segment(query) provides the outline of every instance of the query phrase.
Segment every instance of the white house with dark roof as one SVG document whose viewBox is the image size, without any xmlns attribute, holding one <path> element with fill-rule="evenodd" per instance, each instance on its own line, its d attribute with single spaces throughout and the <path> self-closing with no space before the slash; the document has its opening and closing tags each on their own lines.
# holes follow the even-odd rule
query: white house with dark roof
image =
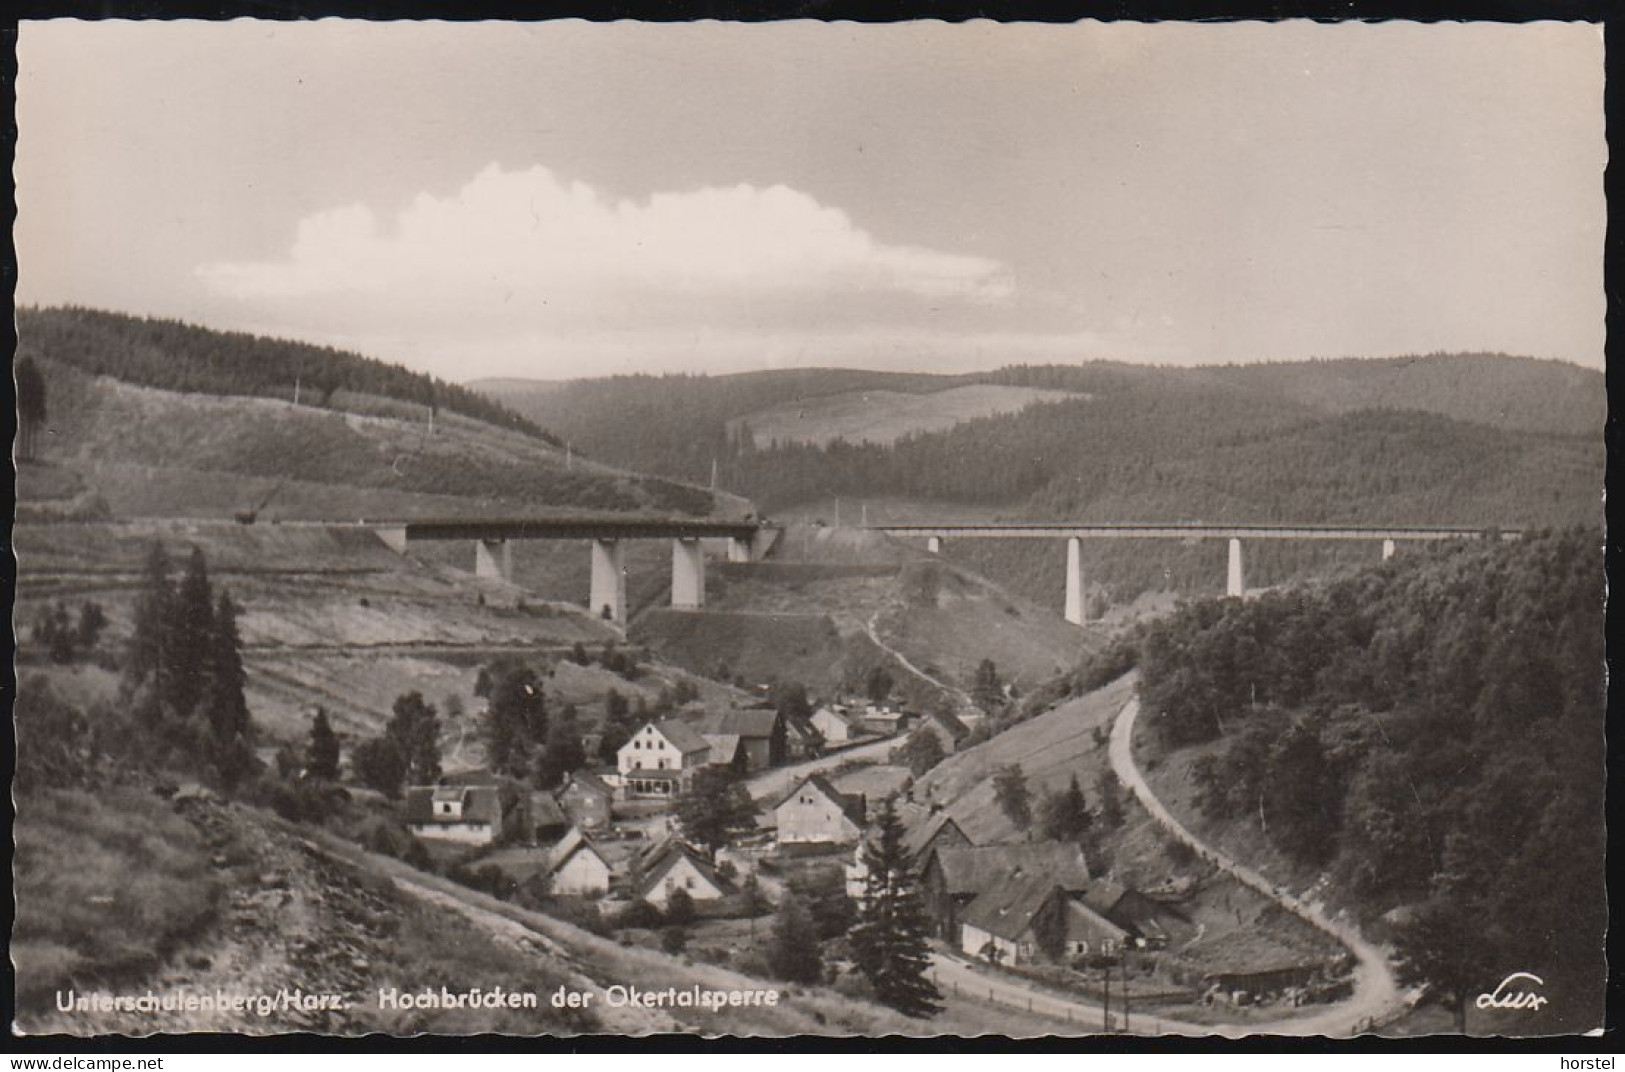
<svg viewBox="0 0 1625 1072">
<path fill-rule="evenodd" d="M 866 801 L 862 795 L 842 793 L 821 774 L 812 774 L 801 781 L 774 806 L 778 844 L 829 844 L 834 845 L 853 844 L 861 838 L 866 818 Z"/>
<path fill-rule="evenodd" d="M 404 818 L 409 830 L 418 837 L 472 844 L 490 844 L 502 836 L 503 810 L 497 786 L 420 786 L 407 788 L 404 795 Z"/>
<path fill-rule="evenodd" d="M 548 892 L 557 895 L 580 896 L 600 896 L 610 888 L 614 872 L 611 860 L 578 826 L 571 829 L 553 850 L 548 878 Z"/>
<path fill-rule="evenodd" d="M 617 751 L 617 771 L 621 783 L 629 795 L 640 797 L 673 797 L 689 788 L 695 771 L 709 762 L 710 747 L 703 736 L 687 723 L 677 719 L 667 719 L 662 721 L 646 723 Z"/>
<path fill-rule="evenodd" d="M 732 887 L 703 857 L 675 839 L 669 839 L 645 856 L 642 868 L 642 879 L 637 890 L 638 896 L 659 908 L 665 908 L 672 893 L 681 888 L 695 901 L 716 900 L 732 892 Z"/>
</svg>

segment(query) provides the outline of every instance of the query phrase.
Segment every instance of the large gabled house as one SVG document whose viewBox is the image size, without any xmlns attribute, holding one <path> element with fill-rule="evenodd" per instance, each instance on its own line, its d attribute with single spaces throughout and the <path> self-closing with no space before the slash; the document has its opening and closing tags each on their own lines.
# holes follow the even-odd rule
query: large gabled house
<svg viewBox="0 0 1625 1072">
<path fill-rule="evenodd" d="M 862 837 L 866 816 L 866 801 L 862 795 L 841 793 L 825 776 L 814 774 L 799 781 L 774 807 L 778 844 L 817 844 L 840 845 L 853 844 Z"/>
<path fill-rule="evenodd" d="M 964 954 L 1011 965 L 1093 954 L 1113 955 L 1132 941 L 1129 931 L 1103 917 L 1084 903 L 1081 894 L 1066 891 L 1050 877 L 1038 873 L 989 887 L 961 911 L 959 947 Z"/>
<path fill-rule="evenodd" d="M 709 762 L 710 746 L 698 731 L 680 719 L 667 719 L 662 721 L 646 723 L 617 752 L 618 777 L 629 796 L 644 797 L 673 797 L 689 788 L 695 772 Z"/>
<path fill-rule="evenodd" d="M 924 903 L 937 925 L 940 938 L 959 946 L 960 914 L 982 894 L 991 889 L 1035 878 L 1044 880 L 1070 894 L 1082 894 L 1092 883 L 1082 850 L 1073 842 L 1046 841 L 1042 842 L 966 847 L 946 845 L 929 850 L 921 867 L 921 886 Z"/>
</svg>

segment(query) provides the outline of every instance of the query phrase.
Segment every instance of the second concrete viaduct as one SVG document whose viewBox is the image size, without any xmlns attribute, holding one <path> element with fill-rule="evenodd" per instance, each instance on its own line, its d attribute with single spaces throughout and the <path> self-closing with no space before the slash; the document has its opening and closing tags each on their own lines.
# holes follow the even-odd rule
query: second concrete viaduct
<svg viewBox="0 0 1625 1072">
<path fill-rule="evenodd" d="M 1065 619 L 1077 625 L 1086 621 L 1081 548 L 1082 539 L 1226 539 L 1228 544 L 1226 595 L 1241 596 L 1246 591 L 1242 544 L 1245 539 L 1381 540 L 1383 559 L 1393 557 L 1397 541 L 1432 541 L 1487 538 L 1518 539 L 1519 530 L 1487 528 L 1409 526 L 1281 525 L 1252 524 L 1226 525 L 1181 522 L 1140 524 L 1126 523 L 1077 524 L 1061 522 L 1021 523 L 972 523 L 871 525 L 869 529 L 897 537 L 925 538 L 928 551 L 939 554 L 946 538 L 1014 538 L 1065 539 L 1067 543 L 1067 571 L 1065 595 Z"/>
</svg>

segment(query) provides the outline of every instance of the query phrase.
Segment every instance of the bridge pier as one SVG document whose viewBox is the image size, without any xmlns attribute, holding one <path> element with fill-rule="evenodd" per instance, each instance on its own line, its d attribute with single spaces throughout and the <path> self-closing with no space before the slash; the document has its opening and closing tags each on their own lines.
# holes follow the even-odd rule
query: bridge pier
<svg viewBox="0 0 1625 1072">
<path fill-rule="evenodd" d="M 752 561 L 754 556 L 752 543 L 750 539 L 730 538 L 728 542 L 728 561 L 732 563 L 747 563 Z"/>
<path fill-rule="evenodd" d="M 624 549 L 618 540 L 593 539 L 591 543 L 591 572 L 589 609 L 595 616 L 604 616 L 620 625 L 626 621 L 626 577 L 624 563 Z"/>
<path fill-rule="evenodd" d="M 700 540 L 696 538 L 678 538 L 673 540 L 671 600 L 674 609 L 698 609 L 704 606 L 705 585 L 704 560 Z"/>
<path fill-rule="evenodd" d="M 379 526 L 374 528 L 374 532 L 383 543 L 391 549 L 400 554 L 406 554 L 408 545 L 406 525 L 397 526 Z"/>
<path fill-rule="evenodd" d="M 942 545 L 942 540 L 940 536 L 928 536 L 927 543 L 927 549 L 930 554 L 940 554 Z"/>
<path fill-rule="evenodd" d="M 477 540 L 475 544 L 475 573 L 478 578 L 495 579 L 511 582 L 513 575 L 512 566 L 511 545 L 505 540 Z"/>
<path fill-rule="evenodd" d="M 1382 549 L 1382 557 L 1385 562 L 1395 554 L 1396 546 L 1394 539 L 1389 538 L 1383 540 Z"/>
<path fill-rule="evenodd" d="M 1086 622 L 1086 610 L 1084 600 L 1084 589 L 1081 562 L 1081 540 L 1077 537 L 1069 537 L 1067 541 L 1067 565 L 1065 595 L 1065 619 L 1072 624 L 1081 625 Z"/>
<path fill-rule="evenodd" d="M 1227 595 L 1238 597 L 1245 595 L 1245 580 L 1241 539 L 1230 538 L 1228 542 Z"/>
</svg>

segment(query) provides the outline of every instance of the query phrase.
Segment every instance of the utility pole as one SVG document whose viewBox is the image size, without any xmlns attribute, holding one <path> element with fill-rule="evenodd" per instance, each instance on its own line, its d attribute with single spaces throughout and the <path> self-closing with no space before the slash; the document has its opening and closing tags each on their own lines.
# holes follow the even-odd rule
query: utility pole
<svg viewBox="0 0 1625 1072">
<path fill-rule="evenodd" d="M 841 508 L 841 502 L 839 497 L 836 497 L 835 502 L 835 523 L 834 527 L 838 529 L 841 527 L 841 520 L 840 516 Z"/>
<path fill-rule="evenodd" d="M 299 403 L 300 397 L 301 379 L 297 374 L 296 379 L 295 393 L 293 403 L 296 407 Z"/>
<path fill-rule="evenodd" d="M 1122 978 L 1124 1033 L 1131 1033 L 1130 1020 L 1130 1002 L 1128 984 L 1128 956 L 1126 946 L 1122 963 L 1121 980 Z"/>
<path fill-rule="evenodd" d="M 1103 1032 L 1110 1033 L 1111 1029 L 1110 1020 L 1110 960 L 1103 958 L 1102 962 L 1104 983 L 1103 990 Z"/>
<path fill-rule="evenodd" d="M 713 458 L 711 469 L 710 486 L 710 490 L 715 490 L 717 486 L 718 468 L 717 460 Z"/>
</svg>

